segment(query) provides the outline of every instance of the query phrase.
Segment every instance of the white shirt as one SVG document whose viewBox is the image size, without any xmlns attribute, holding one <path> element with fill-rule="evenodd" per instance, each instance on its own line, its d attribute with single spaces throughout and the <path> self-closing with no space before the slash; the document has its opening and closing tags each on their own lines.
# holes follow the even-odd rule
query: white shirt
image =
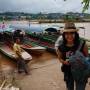
<svg viewBox="0 0 90 90">
<path fill-rule="evenodd" d="M 55 49 L 57 50 L 60 45 L 62 40 L 62 36 L 59 36 L 59 37 L 55 43 Z"/>
</svg>

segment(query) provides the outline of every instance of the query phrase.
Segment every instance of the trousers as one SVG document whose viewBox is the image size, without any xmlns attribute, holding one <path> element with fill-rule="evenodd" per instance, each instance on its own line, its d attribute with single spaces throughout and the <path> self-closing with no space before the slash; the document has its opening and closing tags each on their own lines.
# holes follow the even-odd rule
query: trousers
<svg viewBox="0 0 90 90">
<path fill-rule="evenodd" d="M 86 84 L 87 83 L 87 79 L 85 78 L 85 79 L 83 79 L 83 81 L 76 80 L 73 78 L 72 73 L 69 71 L 69 72 L 63 72 L 64 73 L 64 80 L 66 84 L 66 88 L 67 88 L 67 90 L 74 90 L 74 87 L 75 87 L 75 90 L 85 90 Z M 75 84 L 74 83 L 75 82 Z M 75 86 L 74 86 L 75 85 Z"/>
<path fill-rule="evenodd" d="M 25 62 L 26 61 L 21 58 L 18 58 L 17 64 L 18 72 L 21 72 L 22 70 L 27 74 L 28 73 L 27 66 Z"/>
</svg>

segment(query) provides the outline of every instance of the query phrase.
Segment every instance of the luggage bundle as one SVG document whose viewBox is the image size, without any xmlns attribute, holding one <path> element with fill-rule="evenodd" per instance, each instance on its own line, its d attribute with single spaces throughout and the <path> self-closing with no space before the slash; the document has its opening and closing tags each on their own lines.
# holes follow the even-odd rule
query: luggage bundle
<svg viewBox="0 0 90 90">
<path fill-rule="evenodd" d="M 74 77 L 75 78 L 79 80 L 83 77 L 88 77 L 86 78 L 90 77 L 90 58 L 89 57 L 85 57 L 80 51 L 76 51 L 76 53 L 69 58 L 69 61 L 71 65 L 71 68 L 72 74 Z"/>
<path fill-rule="evenodd" d="M 69 57 L 69 62 L 71 66 L 71 70 L 73 77 L 77 80 L 83 80 L 81 79 L 86 78 L 90 77 L 90 57 L 85 57 L 81 51 L 80 50 L 82 46 L 82 42 L 79 47 L 76 51 L 75 54 Z"/>
</svg>

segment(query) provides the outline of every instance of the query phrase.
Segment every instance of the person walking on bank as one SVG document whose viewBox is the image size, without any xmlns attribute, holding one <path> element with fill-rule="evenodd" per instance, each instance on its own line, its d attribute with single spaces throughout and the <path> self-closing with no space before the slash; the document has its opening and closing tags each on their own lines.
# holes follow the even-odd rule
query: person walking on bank
<svg viewBox="0 0 90 90">
<path fill-rule="evenodd" d="M 24 59 L 23 59 L 21 55 L 22 51 L 22 49 L 20 45 L 20 40 L 21 39 L 17 38 L 14 44 L 13 48 L 16 54 L 17 59 L 17 63 L 18 73 L 21 73 L 22 71 L 22 70 L 27 74 L 29 74 L 27 68 L 27 66 Z"/>
<path fill-rule="evenodd" d="M 81 81 L 75 79 L 72 74 L 71 70 L 71 66 L 69 62 L 69 57 L 73 55 L 74 55 L 75 52 L 78 48 L 82 40 L 82 38 L 81 40 L 77 31 L 79 30 L 75 27 L 75 24 L 71 22 L 67 22 L 65 25 L 65 27 L 63 31 L 62 32 L 62 36 L 59 41 L 59 38 L 57 43 L 56 41 L 55 47 L 56 45 L 56 52 L 58 56 L 60 62 L 62 63 L 61 70 L 63 72 L 64 76 L 64 82 L 65 80 L 67 90 L 74 90 L 74 82 L 75 80 L 76 90 L 85 90 L 86 85 L 87 81 L 87 78 L 83 78 L 83 80 Z M 83 41 L 82 46 L 80 50 L 84 55 L 86 58 L 88 55 L 88 48 L 84 40 Z"/>
</svg>

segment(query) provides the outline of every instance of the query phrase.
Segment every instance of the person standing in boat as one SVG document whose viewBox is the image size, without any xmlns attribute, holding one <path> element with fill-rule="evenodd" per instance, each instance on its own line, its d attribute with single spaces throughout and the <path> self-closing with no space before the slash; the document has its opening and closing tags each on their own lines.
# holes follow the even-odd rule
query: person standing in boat
<svg viewBox="0 0 90 90">
<path fill-rule="evenodd" d="M 27 66 L 24 59 L 23 59 L 21 55 L 22 51 L 22 49 L 20 44 L 20 40 L 21 39 L 17 38 L 14 44 L 13 48 L 16 54 L 17 59 L 17 63 L 18 73 L 21 73 L 22 71 L 23 70 L 27 75 L 28 73 Z"/>
<path fill-rule="evenodd" d="M 65 80 L 67 90 L 74 90 L 74 82 L 75 80 L 76 90 L 85 90 L 86 85 L 87 81 L 87 78 L 83 78 L 83 79 L 82 81 L 76 80 L 75 79 L 72 74 L 71 70 L 71 66 L 69 62 L 69 58 L 72 54 L 73 56 L 75 52 L 78 48 L 81 42 L 81 40 L 77 31 L 79 30 L 75 27 L 75 24 L 71 22 L 67 22 L 65 25 L 65 27 L 63 31 L 62 32 L 62 38 L 59 37 L 59 38 L 55 45 L 56 51 L 57 54 L 60 62 L 62 63 L 61 70 L 63 72 L 64 76 L 64 82 Z M 80 51 L 87 57 L 88 55 L 88 48 L 84 40 L 82 41 L 84 41 Z"/>
</svg>

